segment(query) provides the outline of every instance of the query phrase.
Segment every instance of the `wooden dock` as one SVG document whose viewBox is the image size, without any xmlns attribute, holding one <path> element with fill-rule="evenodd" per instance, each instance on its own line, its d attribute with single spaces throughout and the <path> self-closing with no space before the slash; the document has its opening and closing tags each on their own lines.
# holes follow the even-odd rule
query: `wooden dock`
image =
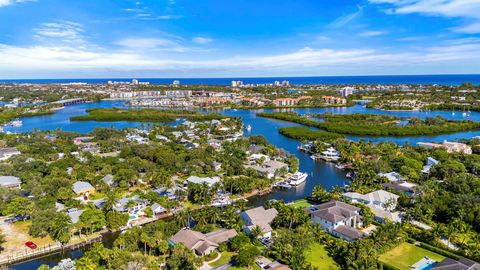
<svg viewBox="0 0 480 270">
<path fill-rule="evenodd" d="M 32 260 L 41 257 L 65 251 L 69 251 L 79 249 L 88 246 L 92 245 L 93 243 L 102 241 L 103 237 L 104 236 L 100 235 L 99 236 L 92 238 L 87 239 L 79 243 L 75 243 L 64 245 L 59 244 L 59 243 L 42 247 L 38 247 L 37 249 L 27 250 L 27 249 L 23 252 L 19 252 L 15 254 L 10 255 L 6 258 L 0 260 L 0 267 L 5 267 L 17 263 Z"/>
</svg>

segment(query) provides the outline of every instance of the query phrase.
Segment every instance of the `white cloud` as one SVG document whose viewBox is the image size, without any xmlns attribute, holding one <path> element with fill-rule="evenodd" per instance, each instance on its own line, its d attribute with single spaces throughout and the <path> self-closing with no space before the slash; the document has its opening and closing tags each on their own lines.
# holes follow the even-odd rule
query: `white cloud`
<svg viewBox="0 0 480 270">
<path fill-rule="evenodd" d="M 362 16 L 363 12 L 363 7 L 359 5 L 358 5 L 356 11 L 352 13 L 341 16 L 332 22 L 327 26 L 330 28 L 340 28 L 348 24 L 352 21 Z"/>
<path fill-rule="evenodd" d="M 393 5 L 394 9 L 385 9 L 390 14 L 407 14 L 416 13 L 431 16 L 439 16 L 451 18 L 461 18 L 467 21 L 465 25 L 452 28 L 455 31 L 465 33 L 480 33 L 480 0 L 369 0 L 370 3 Z"/>
<path fill-rule="evenodd" d="M 127 49 L 140 50 L 159 50 L 179 52 L 184 52 L 190 49 L 180 44 L 177 40 L 166 38 L 139 38 L 132 37 L 119 40 L 114 43 Z"/>
<path fill-rule="evenodd" d="M 176 58 L 172 55 L 151 53 L 150 49 L 167 47 L 171 46 L 171 41 L 160 39 L 127 39 L 119 42 L 124 46 L 133 50 L 109 50 L 86 48 L 80 48 L 73 46 L 40 46 L 22 47 L 0 44 L 0 75 L 5 76 L 28 76 L 29 72 L 35 76 L 43 75 L 53 77 L 57 74 L 69 73 L 71 77 L 81 73 L 90 76 L 122 74 L 130 72 L 137 74 L 148 71 L 158 76 L 166 73 L 195 75 L 202 74 L 209 76 L 216 74 L 258 75 L 267 73 L 271 75 L 282 73 L 296 75 L 317 74 L 321 71 L 337 74 L 341 74 L 346 72 L 360 74 L 371 73 L 384 74 L 389 71 L 396 73 L 403 71 L 408 72 L 421 72 L 422 68 L 428 72 L 456 73 L 461 72 L 479 72 L 477 64 L 480 60 L 480 55 L 471 53 L 480 50 L 480 42 L 476 40 L 462 40 L 457 43 L 453 42 L 430 48 L 423 48 L 416 51 L 407 51 L 402 53 L 379 51 L 372 49 L 337 49 L 305 47 L 296 51 L 265 56 L 246 55 L 204 60 L 202 55 L 190 55 L 185 59 Z"/>
<path fill-rule="evenodd" d="M 385 31 L 365 31 L 358 34 L 361 37 L 374 37 L 387 34 L 389 32 Z"/>
<path fill-rule="evenodd" d="M 452 28 L 453 31 L 461 33 L 471 34 L 475 34 L 480 33 L 480 20 L 479 22 L 468 24 L 465 25 Z"/>
<path fill-rule="evenodd" d="M 0 7 L 2 7 L 15 4 L 16 3 L 31 2 L 35 2 L 38 0 L 0 0 Z"/>
<path fill-rule="evenodd" d="M 42 23 L 39 27 L 34 29 L 35 33 L 35 37 L 40 40 L 46 42 L 53 42 L 55 43 L 60 42 L 80 44 L 85 44 L 86 42 L 83 37 L 84 30 L 83 25 L 78 23 L 67 21 L 57 21 L 55 22 Z"/>
<path fill-rule="evenodd" d="M 213 39 L 207 37 L 203 37 L 200 36 L 196 37 L 195 37 L 191 40 L 194 42 L 198 44 L 207 44 L 213 42 Z"/>
</svg>

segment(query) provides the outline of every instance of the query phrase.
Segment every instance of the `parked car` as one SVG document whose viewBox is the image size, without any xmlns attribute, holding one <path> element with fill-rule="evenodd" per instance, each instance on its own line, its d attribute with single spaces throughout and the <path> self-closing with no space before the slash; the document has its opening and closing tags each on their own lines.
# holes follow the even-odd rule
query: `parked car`
<svg viewBox="0 0 480 270">
<path fill-rule="evenodd" d="M 37 245 L 31 241 L 29 241 L 24 244 L 31 249 L 36 249 L 37 247 Z"/>
</svg>

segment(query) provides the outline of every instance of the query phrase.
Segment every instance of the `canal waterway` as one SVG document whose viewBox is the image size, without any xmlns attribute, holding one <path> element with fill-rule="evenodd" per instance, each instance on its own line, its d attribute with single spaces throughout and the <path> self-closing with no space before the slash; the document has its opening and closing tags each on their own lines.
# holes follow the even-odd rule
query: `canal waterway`
<svg viewBox="0 0 480 270">
<path fill-rule="evenodd" d="M 299 126 L 298 124 L 272 119 L 257 117 L 256 112 L 292 111 L 302 114 L 315 114 L 328 112 L 338 114 L 363 113 L 385 114 L 406 117 L 417 117 L 423 119 L 427 117 L 443 116 L 448 119 L 463 120 L 467 119 L 476 121 L 480 121 L 480 112 L 472 112 L 464 116 L 462 112 L 440 111 L 419 112 L 393 111 L 385 111 L 374 109 L 369 109 L 359 104 L 351 107 L 337 108 L 303 108 L 289 109 L 241 110 L 229 109 L 216 111 L 225 115 L 236 117 L 241 117 L 245 125 L 251 125 L 252 131 L 244 133 L 247 136 L 262 135 L 271 143 L 277 147 L 282 148 L 295 155 L 300 161 L 300 171 L 310 174 L 305 183 L 296 188 L 284 191 L 275 191 L 267 195 L 250 199 L 250 204 L 259 204 L 270 199 L 280 199 L 288 202 L 308 196 L 315 185 L 320 185 L 328 189 L 338 186 L 342 186 L 346 180 L 345 172 L 336 168 L 333 164 L 320 161 L 314 161 L 306 154 L 297 150 L 300 142 L 286 137 L 278 133 L 279 128 L 294 126 Z M 132 128 L 145 126 L 145 123 L 120 121 L 116 122 L 102 122 L 88 121 L 73 122 L 69 120 L 71 116 L 82 115 L 86 114 L 86 109 L 93 108 L 108 108 L 115 107 L 122 108 L 126 107 L 123 101 L 116 101 L 107 100 L 98 102 L 68 106 L 54 114 L 24 118 L 22 127 L 6 127 L 4 131 L 17 132 L 29 132 L 35 130 L 51 130 L 60 129 L 66 131 L 73 131 L 81 133 L 87 133 L 98 127 Z M 400 144 L 410 143 L 415 144 L 421 141 L 432 142 L 440 142 L 444 140 L 455 141 L 480 136 L 480 130 L 433 136 L 405 137 L 361 137 L 349 136 L 348 138 L 353 140 L 390 141 Z M 75 258 L 81 255 L 81 251 L 76 251 L 61 255 L 53 255 L 36 260 L 12 266 L 12 269 L 34 269 L 43 263 L 53 265 L 66 256 Z"/>
</svg>

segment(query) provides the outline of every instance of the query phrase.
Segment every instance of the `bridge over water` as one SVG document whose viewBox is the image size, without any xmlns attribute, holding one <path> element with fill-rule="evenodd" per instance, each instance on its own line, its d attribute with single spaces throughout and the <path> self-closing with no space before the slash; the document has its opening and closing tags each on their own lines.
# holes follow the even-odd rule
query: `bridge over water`
<svg viewBox="0 0 480 270">
<path fill-rule="evenodd" d="M 53 104 L 61 104 L 63 106 L 73 105 L 77 104 L 86 103 L 88 100 L 85 98 L 74 98 L 70 99 L 61 100 L 55 101 L 50 103 Z"/>
</svg>

